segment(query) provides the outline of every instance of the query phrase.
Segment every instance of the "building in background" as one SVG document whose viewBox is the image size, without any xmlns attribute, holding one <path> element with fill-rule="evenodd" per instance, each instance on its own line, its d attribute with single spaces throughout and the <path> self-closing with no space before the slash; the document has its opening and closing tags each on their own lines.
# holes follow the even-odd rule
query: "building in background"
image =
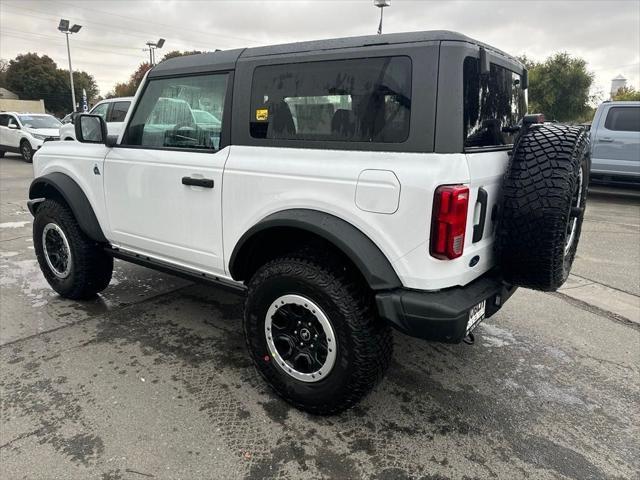
<svg viewBox="0 0 640 480">
<path fill-rule="evenodd" d="M 11 99 L 16 100 L 19 98 L 18 95 L 10 91 L 5 88 L 0 87 L 0 99 Z"/>
</svg>

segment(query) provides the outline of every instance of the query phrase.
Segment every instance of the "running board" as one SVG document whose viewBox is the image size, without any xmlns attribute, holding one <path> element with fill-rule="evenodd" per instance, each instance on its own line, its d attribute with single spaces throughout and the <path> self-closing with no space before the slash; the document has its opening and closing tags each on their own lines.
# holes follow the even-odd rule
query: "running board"
<svg viewBox="0 0 640 480">
<path fill-rule="evenodd" d="M 178 266 L 161 261 L 145 255 L 122 250 L 116 247 L 105 247 L 105 251 L 110 255 L 116 258 L 161 272 L 166 273 L 190 280 L 194 282 L 212 284 L 230 290 L 236 293 L 245 293 L 247 289 L 244 284 L 237 283 L 233 283 L 229 281 L 207 273 L 190 269 L 186 267 Z"/>
</svg>

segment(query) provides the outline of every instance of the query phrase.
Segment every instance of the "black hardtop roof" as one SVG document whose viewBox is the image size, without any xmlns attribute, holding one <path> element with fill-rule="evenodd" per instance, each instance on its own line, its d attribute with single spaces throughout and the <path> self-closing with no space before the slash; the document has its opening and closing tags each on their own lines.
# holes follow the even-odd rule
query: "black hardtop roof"
<svg viewBox="0 0 640 480">
<path fill-rule="evenodd" d="M 389 44 L 416 43 L 434 41 L 457 41 L 470 43 L 487 48 L 519 64 L 518 60 L 508 54 L 490 46 L 459 33 L 445 30 L 397 33 L 328 39 L 230 50 L 176 57 L 163 61 L 151 70 L 149 77 L 202 72 L 209 71 L 214 66 L 216 70 L 229 69 L 234 69 L 236 61 L 240 58 L 252 58 L 273 55 L 290 54 L 315 51 L 344 49 Z"/>
</svg>

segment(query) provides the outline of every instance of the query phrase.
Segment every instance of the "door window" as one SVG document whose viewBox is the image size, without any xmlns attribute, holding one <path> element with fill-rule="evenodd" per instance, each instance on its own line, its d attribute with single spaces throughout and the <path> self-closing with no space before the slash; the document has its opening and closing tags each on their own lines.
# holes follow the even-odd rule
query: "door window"
<svg viewBox="0 0 640 480">
<path fill-rule="evenodd" d="M 20 128 L 20 127 L 16 118 L 12 116 L 9 116 L 8 125 L 14 125 L 18 128 Z"/>
<path fill-rule="evenodd" d="M 225 100 L 227 88 L 228 73 L 174 78 L 155 79 L 150 81 L 145 89 L 128 126 L 123 144 L 155 148 L 179 148 L 215 151 L 219 150 Z"/>
<path fill-rule="evenodd" d="M 114 102 L 112 107 L 107 117 L 107 122 L 123 122 L 125 118 L 131 102 L 126 102 Z"/>
<path fill-rule="evenodd" d="M 102 103 L 97 105 L 92 109 L 90 113 L 94 115 L 98 115 L 104 119 L 106 118 L 107 112 L 109 107 L 109 103 Z"/>
<path fill-rule="evenodd" d="M 255 69 L 252 88 L 250 131 L 252 137 L 281 140 L 308 140 L 396 143 L 405 141 L 408 137 L 411 105 L 411 84 L 412 66 L 410 57 L 399 56 L 262 66 Z"/>
<path fill-rule="evenodd" d="M 605 123 L 605 128 L 609 130 L 617 131 L 640 132 L 640 107 L 611 107 L 607 115 Z"/>
<path fill-rule="evenodd" d="M 9 117 L 10 116 L 6 115 L 0 114 L 0 126 L 6 126 L 8 125 Z"/>
</svg>

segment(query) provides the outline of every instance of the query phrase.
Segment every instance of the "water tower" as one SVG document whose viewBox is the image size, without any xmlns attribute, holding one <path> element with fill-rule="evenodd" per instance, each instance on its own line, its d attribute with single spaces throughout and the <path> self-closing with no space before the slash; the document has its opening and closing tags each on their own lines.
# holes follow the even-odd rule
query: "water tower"
<svg viewBox="0 0 640 480">
<path fill-rule="evenodd" d="M 622 76 L 620 73 L 619 75 L 612 79 L 611 84 L 611 90 L 610 94 L 612 100 L 619 90 L 620 89 L 627 86 L 626 85 L 627 79 Z"/>
</svg>

